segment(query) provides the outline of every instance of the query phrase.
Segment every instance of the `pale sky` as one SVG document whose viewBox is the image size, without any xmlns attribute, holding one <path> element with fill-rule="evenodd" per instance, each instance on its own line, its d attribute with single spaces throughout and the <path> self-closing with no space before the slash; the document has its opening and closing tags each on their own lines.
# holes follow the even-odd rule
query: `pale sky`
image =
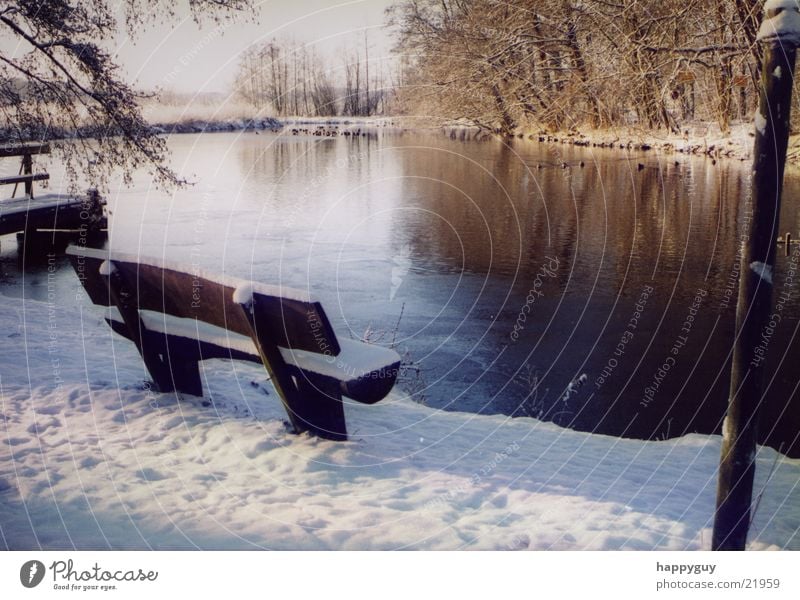
<svg viewBox="0 0 800 600">
<path fill-rule="evenodd" d="M 144 89 L 161 87 L 181 92 L 227 92 L 231 88 L 240 53 L 252 44 L 277 38 L 312 44 L 331 62 L 334 54 L 343 47 L 363 47 L 365 27 L 369 32 L 370 58 L 388 54 L 391 44 L 387 31 L 382 27 L 385 21 L 384 11 L 394 0 L 253 0 L 259 9 L 255 23 L 242 18 L 234 22 L 217 26 L 210 22 L 198 27 L 187 12 L 170 25 L 155 25 L 132 41 L 121 31 L 117 41 L 117 59 L 130 79 Z"/>
</svg>

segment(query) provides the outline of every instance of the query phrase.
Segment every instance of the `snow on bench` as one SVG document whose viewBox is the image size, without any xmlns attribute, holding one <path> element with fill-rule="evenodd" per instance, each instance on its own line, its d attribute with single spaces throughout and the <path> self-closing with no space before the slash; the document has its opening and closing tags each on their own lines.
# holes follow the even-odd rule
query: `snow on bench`
<svg viewBox="0 0 800 600">
<path fill-rule="evenodd" d="M 106 320 L 114 331 L 134 342 L 159 391 L 203 395 L 198 363 L 202 359 L 222 358 L 262 363 L 268 372 L 296 431 L 308 431 L 325 438 L 339 440 L 347 439 L 342 396 L 370 404 L 383 399 L 394 386 L 401 359 L 393 350 L 352 340 L 337 338 L 320 304 L 301 291 L 209 274 L 153 258 L 71 246 L 67 251 L 76 273 L 94 304 L 107 307 Z"/>
</svg>

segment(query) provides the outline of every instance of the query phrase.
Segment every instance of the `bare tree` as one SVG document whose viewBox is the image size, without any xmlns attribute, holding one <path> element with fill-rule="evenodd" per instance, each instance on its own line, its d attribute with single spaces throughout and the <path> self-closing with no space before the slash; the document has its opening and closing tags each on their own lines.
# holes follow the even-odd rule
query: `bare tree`
<svg viewBox="0 0 800 600">
<path fill-rule="evenodd" d="M 521 128 L 567 129 L 578 126 L 638 125 L 645 128 L 678 131 L 686 119 L 716 120 L 724 132 L 734 119 L 753 109 L 756 98 L 752 82 L 757 70 L 758 49 L 754 47 L 759 0 L 471 0 L 403 0 L 389 9 L 389 22 L 398 34 L 398 48 L 411 64 L 400 97 L 404 112 L 439 115 L 445 119 L 465 119 L 484 129 L 509 134 Z M 752 81 L 743 83 L 741 73 L 750 73 Z"/>
<path fill-rule="evenodd" d="M 0 8 L 0 28 L 5 36 L 18 42 L 16 53 L 0 52 L 0 134 L 7 143 L 26 141 L 53 141 L 71 135 L 72 141 L 56 141 L 51 145 L 65 165 L 74 187 L 82 177 L 85 184 L 103 187 L 111 173 L 119 171 L 128 182 L 134 169 L 145 165 L 157 183 L 166 186 L 179 183 L 179 177 L 166 165 L 167 151 L 164 139 L 158 136 L 143 118 L 139 103 L 142 98 L 121 76 L 117 66 L 103 47 L 103 42 L 111 39 L 120 27 L 117 16 L 120 5 L 128 34 L 134 35 L 147 27 L 154 18 L 174 18 L 177 0 L 163 0 L 157 3 L 146 0 L 6 0 Z M 235 12 L 251 9 L 251 0 L 188 0 L 195 19 L 206 18 L 218 23 L 233 16 Z"/>
</svg>

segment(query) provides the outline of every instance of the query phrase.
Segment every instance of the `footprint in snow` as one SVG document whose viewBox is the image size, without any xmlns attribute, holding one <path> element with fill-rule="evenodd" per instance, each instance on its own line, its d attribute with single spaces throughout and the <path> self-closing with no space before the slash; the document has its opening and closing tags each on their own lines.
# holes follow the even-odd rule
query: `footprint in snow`
<svg viewBox="0 0 800 600">
<path fill-rule="evenodd" d="M 255 381 L 251 381 L 250 383 L 252 387 L 256 388 L 258 390 L 266 395 L 270 395 L 269 391 L 264 385 L 259 382 Z"/>
<path fill-rule="evenodd" d="M 493 497 L 490 501 L 492 505 L 498 508 L 505 508 L 508 503 L 508 499 L 506 495 L 500 494 Z"/>
<path fill-rule="evenodd" d="M 511 542 L 508 546 L 508 549 L 513 550 L 527 550 L 530 546 L 530 537 L 526 534 L 520 534 L 515 536 Z"/>
<path fill-rule="evenodd" d="M 6 440 L 5 440 L 8 445 L 13 446 L 24 444 L 30 441 L 30 438 L 17 438 L 13 437 Z"/>
<path fill-rule="evenodd" d="M 387 508 L 398 511 L 405 512 L 409 512 L 414 510 L 416 506 L 413 503 L 400 500 L 394 500 L 382 504 Z"/>
<path fill-rule="evenodd" d="M 101 460 L 95 457 L 90 456 L 82 459 L 79 464 L 81 468 L 89 469 L 99 464 Z"/>
<path fill-rule="evenodd" d="M 36 435 L 44 433 L 48 429 L 52 427 L 59 427 L 62 425 L 61 421 L 55 418 L 56 417 L 52 417 L 48 420 L 38 420 L 32 424 L 27 428 L 28 433 Z"/>
<path fill-rule="evenodd" d="M 38 482 L 31 487 L 32 493 L 37 495 L 43 492 L 49 491 L 58 483 L 66 477 L 58 473 L 54 472 L 50 472 L 47 480 Z"/>
<path fill-rule="evenodd" d="M 141 479 L 148 481 L 160 481 L 168 478 L 168 476 L 154 469 L 150 468 L 145 468 L 137 472 L 137 476 Z"/>
<path fill-rule="evenodd" d="M 244 454 L 247 458 L 252 460 L 257 458 L 265 452 L 272 450 L 276 447 L 275 443 L 269 440 L 264 440 L 259 442 L 249 451 Z"/>
<path fill-rule="evenodd" d="M 179 416 L 174 416 L 169 419 L 162 424 L 162 429 L 172 429 L 182 425 L 186 422 L 183 416 L 177 415 Z"/>
<path fill-rule="evenodd" d="M 219 482 L 223 481 L 227 478 L 227 474 L 223 472 L 213 472 L 211 473 L 207 473 L 197 474 L 192 477 L 193 480 L 204 482 Z"/>
</svg>

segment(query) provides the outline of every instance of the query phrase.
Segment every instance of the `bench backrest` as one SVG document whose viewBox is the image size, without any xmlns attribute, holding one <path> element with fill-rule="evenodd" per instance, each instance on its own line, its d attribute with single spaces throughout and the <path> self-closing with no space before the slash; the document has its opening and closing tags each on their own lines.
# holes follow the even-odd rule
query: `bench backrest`
<svg viewBox="0 0 800 600">
<path fill-rule="evenodd" d="M 341 352 L 334 331 L 320 303 L 313 300 L 304 292 L 281 286 L 268 286 L 230 277 L 215 277 L 191 268 L 136 256 L 70 245 L 67 251 L 80 280 L 94 304 L 105 306 L 114 306 L 105 276 L 112 271 L 121 277 L 127 290 L 135 295 L 134 302 L 138 309 L 158 312 L 180 318 L 195 319 L 246 336 L 251 336 L 252 328 L 240 305 L 243 299 L 252 298 L 252 314 L 262 333 L 278 346 L 336 356 Z"/>
</svg>

